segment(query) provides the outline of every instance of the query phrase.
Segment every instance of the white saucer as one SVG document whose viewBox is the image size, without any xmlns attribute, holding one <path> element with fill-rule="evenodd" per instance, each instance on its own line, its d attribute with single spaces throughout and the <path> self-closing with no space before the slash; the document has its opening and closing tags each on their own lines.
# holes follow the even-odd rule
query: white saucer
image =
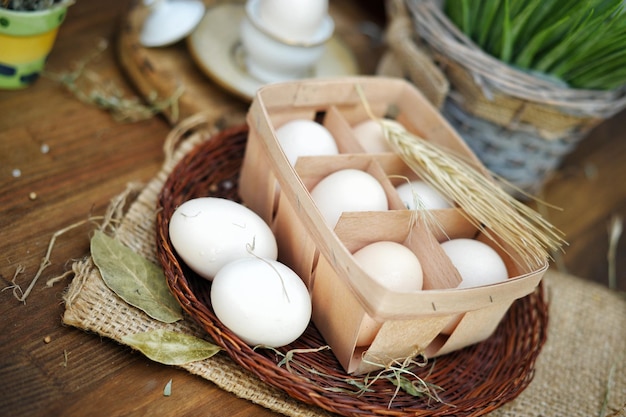
<svg viewBox="0 0 626 417">
<path fill-rule="evenodd" d="M 215 5 L 207 10 L 205 16 L 187 39 L 190 52 L 195 62 L 203 71 L 207 75 L 228 91 L 248 101 L 253 98 L 257 90 L 264 84 L 247 73 L 244 63 L 239 37 L 239 29 L 241 20 L 246 13 L 242 4 L 225 4 Z M 351 50 L 335 37 L 332 37 L 326 45 L 325 53 L 312 71 L 311 77 L 318 78 L 340 76 L 358 75 L 358 66 Z"/>
</svg>

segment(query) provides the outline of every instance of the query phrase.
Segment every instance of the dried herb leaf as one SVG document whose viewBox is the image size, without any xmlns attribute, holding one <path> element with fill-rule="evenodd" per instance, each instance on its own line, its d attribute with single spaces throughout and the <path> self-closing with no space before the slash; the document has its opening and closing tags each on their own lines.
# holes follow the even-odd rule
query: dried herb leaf
<svg viewBox="0 0 626 417">
<path fill-rule="evenodd" d="M 122 342 L 140 351 L 149 358 L 157 362 L 168 365 L 180 365 L 209 358 L 219 352 L 219 347 L 202 339 L 189 335 L 177 332 L 162 329 L 145 332 L 133 335 L 123 336 Z"/>
<path fill-rule="evenodd" d="M 147 260 L 117 240 L 109 237 L 100 231 L 96 231 L 91 241 L 91 252 L 94 262 L 99 269 L 105 284 L 121 298 L 129 304 L 142 310 L 152 318 L 167 323 L 171 323 L 181 319 L 182 315 L 180 306 L 169 290 L 162 270 L 156 265 Z"/>
<path fill-rule="evenodd" d="M 431 391 L 434 387 L 434 389 L 441 389 L 433 384 L 428 383 L 422 380 L 416 380 L 414 381 L 402 375 L 389 375 L 387 378 L 390 382 L 401 389 L 408 394 L 412 396 L 419 397 L 431 396 Z"/>
</svg>

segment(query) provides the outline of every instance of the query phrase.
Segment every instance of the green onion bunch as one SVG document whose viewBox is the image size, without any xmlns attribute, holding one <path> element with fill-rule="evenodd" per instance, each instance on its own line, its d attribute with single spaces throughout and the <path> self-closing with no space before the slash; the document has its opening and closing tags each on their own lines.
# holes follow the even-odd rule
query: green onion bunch
<svg viewBox="0 0 626 417">
<path fill-rule="evenodd" d="M 449 19 L 467 36 L 485 52 L 514 67 L 562 81 L 571 88 L 599 90 L 612 90 L 626 85 L 626 2 L 621 0 L 446 0 L 444 10 Z"/>
</svg>

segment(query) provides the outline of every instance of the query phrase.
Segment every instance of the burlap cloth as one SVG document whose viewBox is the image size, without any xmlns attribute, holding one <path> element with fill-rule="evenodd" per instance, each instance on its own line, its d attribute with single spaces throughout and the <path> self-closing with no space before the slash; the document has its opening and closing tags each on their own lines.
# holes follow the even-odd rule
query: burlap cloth
<svg viewBox="0 0 626 417">
<path fill-rule="evenodd" d="M 550 416 L 585 417 L 605 415 L 626 417 L 626 298 L 598 285 L 571 276 L 549 271 L 544 279 L 550 298 L 550 321 L 548 339 L 536 364 L 536 374 L 531 384 L 519 397 L 489 415 L 528 417 Z M 64 323 L 120 342 L 124 336 L 158 328 L 164 328 L 201 336 L 202 330 L 189 318 L 171 325 L 155 321 L 139 310 L 128 305 L 107 288 L 90 257 L 73 263 L 72 269 L 75 275 L 65 294 Z M 147 258 L 157 263 L 155 252 L 155 209 L 157 197 L 166 179 L 178 160 L 199 143 L 210 138 L 210 130 L 192 134 L 179 143 L 175 129 L 165 143 L 165 162 L 160 171 L 145 187 L 134 184 L 112 201 L 101 228 L 108 230 L 122 242 Z M 330 416 L 331 414 L 319 408 L 298 402 L 238 367 L 226 354 L 221 353 L 210 359 L 181 366 L 186 370 L 201 377 L 238 396 L 288 416 Z"/>
</svg>

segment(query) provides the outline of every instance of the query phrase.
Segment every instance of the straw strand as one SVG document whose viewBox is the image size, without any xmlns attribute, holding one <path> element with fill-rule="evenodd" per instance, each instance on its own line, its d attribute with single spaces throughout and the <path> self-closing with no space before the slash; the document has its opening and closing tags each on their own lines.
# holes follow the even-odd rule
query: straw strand
<svg viewBox="0 0 626 417">
<path fill-rule="evenodd" d="M 484 175 L 461 158 L 448 152 L 408 131 L 398 122 L 388 119 L 379 119 L 386 137 L 393 148 L 409 167 L 425 181 L 462 208 L 470 222 L 478 229 L 497 243 L 495 236 L 500 237 L 511 249 L 521 257 L 527 267 L 536 268 L 544 264 L 551 254 L 561 249 L 565 243 L 562 233 L 536 212 L 507 193 L 490 178 Z M 507 252 L 507 248 L 500 246 Z"/>
</svg>

